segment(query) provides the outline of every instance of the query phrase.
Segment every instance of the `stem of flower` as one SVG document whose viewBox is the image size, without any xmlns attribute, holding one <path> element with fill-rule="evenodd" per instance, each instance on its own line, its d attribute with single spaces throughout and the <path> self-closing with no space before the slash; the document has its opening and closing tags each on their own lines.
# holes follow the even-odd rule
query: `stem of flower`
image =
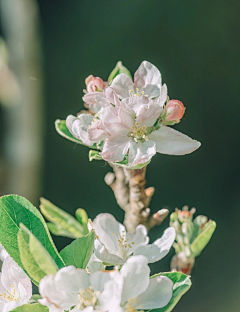
<svg viewBox="0 0 240 312">
<path fill-rule="evenodd" d="M 125 216 L 124 223 L 126 227 L 129 232 L 135 232 L 136 228 L 139 224 L 144 224 L 147 228 L 149 230 L 155 226 L 160 225 L 169 213 L 167 209 L 163 209 L 151 216 L 150 215 L 151 210 L 150 210 L 149 206 L 151 199 L 154 194 L 154 187 L 145 188 L 146 182 L 146 167 L 139 169 L 129 169 L 123 168 L 116 166 L 112 166 L 114 172 L 109 172 L 105 177 L 105 181 L 112 189 L 114 193 L 116 200 L 118 204 L 125 212 Z"/>
</svg>

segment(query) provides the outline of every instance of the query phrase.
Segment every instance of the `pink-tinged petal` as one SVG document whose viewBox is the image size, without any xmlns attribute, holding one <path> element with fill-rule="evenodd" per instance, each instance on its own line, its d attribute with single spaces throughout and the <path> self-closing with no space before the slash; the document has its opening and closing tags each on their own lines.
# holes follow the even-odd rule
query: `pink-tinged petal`
<svg viewBox="0 0 240 312">
<path fill-rule="evenodd" d="M 137 142 L 137 143 L 133 141 L 130 142 L 130 147 L 128 160 L 130 166 L 135 166 L 149 161 L 156 153 L 156 146 L 154 141 L 148 140 L 150 141 L 141 142 Z"/>
<path fill-rule="evenodd" d="M 135 71 L 134 80 L 134 84 L 135 88 L 143 89 L 147 95 L 151 98 L 159 96 L 160 92 L 161 84 L 161 75 L 159 71 L 154 65 L 149 62 L 145 61 L 143 61 L 136 72 Z"/>
<path fill-rule="evenodd" d="M 103 149 L 103 151 L 101 153 L 102 158 L 107 161 L 112 162 L 119 162 L 123 160 L 129 148 L 129 144 L 130 140 L 131 139 L 126 136 L 118 136 L 114 137 L 111 137 L 106 139 Z"/>
<path fill-rule="evenodd" d="M 153 263 L 160 260 L 167 255 L 175 239 L 176 234 L 174 228 L 172 227 L 168 227 L 170 228 L 166 229 L 162 237 L 156 240 L 153 244 L 145 245 L 144 244 L 140 245 L 135 249 L 134 254 L 135 255 L 142 255 L 148 258 L 148 263 Z"/>
<path fill-rule="evenodd" d="M 121 270 L 121 274 L 124 279 L 124 283 L 122 295 L 122 300 L 121 305 L 124 306 L 130 299 L 134 299 L 144 292 L 147 288 L 149 284 L 149 280 L 150 270 L 149 266 L 147 264 L 147 258 L 143 256 L 136 256 L 134 257 L 130 257 L 127 261 L 123 266 Z"/>
<path fill-rule="evenodd" d="M 115 91 L 110 87 L 106 87 L 103 91 L 103 92 L 105 96 L 110 102 L 111 103 L 116 107 L 120 107 L 121 103 Z"/>
<path fill-rule="evenodd" d="M 94 243 L 94 250 L 96 257 L 105 263 L 112 265 L 122 265 L 125 261 L 120 257 L 116 255 L 109 252 L 106 248 L 101 242 L 100 240 L 96 239 Z"/>
<path fill-rule="evenodd" d="M 134 123 L 133 119 L 129 114 L 129 113 L 122 109 L 119 109 L 118 114 L 121 125 L 122 125 L 126 128 L 125 129 L 129 131 L 132 127 Z"/>
<path fill-rule="evenodd" d="M 121 123 L 122 113 L 119 114 L 119 109 L 112 107 L 108 107 L 104 109 L 102 115 L 102 120 L 104 125 L 112 136 L 118 136 L 122 137 L 126 136 L 127 138 L 127 135 L 130 129 L 131 128 L 127 126 L 125 122 Z M 129 121 L 129 118 L 126 119 Z"/>
<path fill-rule="evenodd" d="M 96 143 L 106 139 L 109 135 L 109 133 L 104 126 L 101 120 L 97 120 L 89 127 L 87 133 L 88 131 L 88 137 L 92 142 L 96 142 Z"/>
<path fill-rule="evenodd" d="M 101 92 L 91 92 L 86 94 L 85 94 L 82 99 L 83 99 L 84 102 L 88 104 L 94 104 L 96 101 L 95 97 L 98 95 L 100 95 L 103 93 Z"/>
<path fill-rule="evenodd" d="M 139 107 L 136 113 L 137 118 L 136 119 L 136 123 L 139 123 L 140 127 L 141 126 L 145 125 L 146 127 L 150 127 L 154 125 L 158 118 L 159 118 L 163 108 L 156 104 L 151 104 L 149 105 L 144 105 Z"/>
<path fill-rule="evenodd" d="M 150 279 L 148 287 L 146 291 L 140 295 L 137 299 L 137 305 L 134 305 L 134 308 L 139 309 L 159 309 L 167 305 L 171 299 L 172 295 L 173 282 L 167 277 L 165 276 L 157 276 L 151 279 Z"/>
<path fill-rule="evenodd" d="M 133 90 L 133 83 L 130 77 L 126 74 L 122 73 L 122 74 L 117 75 L 112 82 L 111 87 L 117 94 L 121 99 L 125 99 L 123 98 L 129 97 L 129 91 L 132 90 Z"/>
<path fill-rule="evenodd" d="M 104 108 L 111 105 L 109 101 L 103 93 L 100 94 L 95 96 L 96 103 L 102 107 Z"/>
<path fill-rule="evenodd" d="M 156 142 L 156 146 L 157 152 L 164 154 L 175 155 L 183 155 L 188 154 L 194 151 L 198 148 L 200 147 L 201 143 L 197 141 L 192 139 L 186 135 L 183 134 L 169 127 L 163 126 L 158 130 L 153 132 L 148 136 L 150 140 L 152 140 Z"/>
<path fill-rule="evenodd" d="M 148 97 L 142 96 L 136 96 L 134 97 L 130 97 L 123 99 L 121 103 L 121 107 L 126 111 L 131 114 L 136 114 L 139 108 L 140 107 L 144 105 L 149 103 L 149 101 Z"/>
</svg>

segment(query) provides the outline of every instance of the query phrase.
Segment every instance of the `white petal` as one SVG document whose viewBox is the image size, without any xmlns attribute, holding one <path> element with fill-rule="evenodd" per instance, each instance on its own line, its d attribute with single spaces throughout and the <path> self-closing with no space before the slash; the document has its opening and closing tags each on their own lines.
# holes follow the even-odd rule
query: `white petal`
<svg viewBox="0 0 240 312">
<path fill-rule="evenodd" d="M 112 162 L 119 162 L 123 160 L 129 148 L 129 144 L 130 140 L 131 139 L 126 136 L 121 136 L 117 137 L 113 137 L 107 138 L 104 145 L 103 150 L 101 153 L 102 158 L 107 161 Z"/>
<path fill-rule="evenodd" d="M 141 127 L 142 126 L 145 125 L 146 127 L 150 127 L 154 125 L 158 118 L 159 118 L 163 108 L 156 104 L 151 104 L 149 105 L 144 105 L 140 106 L 136 113 L 137 117 L 136 119 L 136 123 L 139 123 Z"/>
<path fill-rule="evenodd" d="M 140 89 L 144 89 L 145 93 L 150 97 L 148 98 L 156 97 L 160 94 L 161 82 L 161 75 L 159 71 L 154 65 L 149 62 L 145 61 L 143 61 L 136 72 L 135 71 L 134 80 L 134 86 L 139 88 Z"/>
<path fill-rule="evenodd" d="M 136 142 L 132 141 L 130 142 L 129 159 L 128 157 L 129 165 L 132 166 L 133 166 L 144 163 L 150 160 L 156 153 L 156 146 L 154 141 L 148 140 L 143 143 L 141 142 L 136 143 Z"/>
<path fill-rule="evenodd" d="M 4 260 L 2 267 L 2 270 L 1 281 L 6 290 L 10 287 L 8 286 L 13 284 L 16 291 L 19 291 L 19 287 L 21 287 L 24 291 L 24 295 L 28 301 L 31 298 L 32 294 L 32 285 L 30 280 L 26 274 L 10 256 L 6 256 L 8 257 Z"/>
<path fill-rule="evenodd" d="M 3 310 L 0 311 L 4 312 L 9 312 L 18 307 L 22 305 L 18 302 L 14 301 L 13 302 L 9 302 L 5 304 Z"/>
<path fill-rule="evenodd" d="M 98 307 L 99 311 L 118 312 L 122 311 L 120 307 L 122 290 L 123 284 L 123 279 L 120 273 L 116 271 L 117 272 L 115 272 L 109 274 L 114 274 L 114 279 L 112 279 L 108 281 L 104 284 L 104 290 L 99 298 L 99 303 L 100 303 Z"/>
<path fill-rule="evenodd" d="M 161 88 L 160 93 L 160 95 L 156 98 L 152 101 L 157 104 L 161 107 L 163 107 L 167 99 L 167 87 L 165 83 Z"/>
<path fill-rule="evenodd" d="M 149 238 L 147 235 L 147 228 L 143 225 L 138 225 L 136 229 L 135 233 L 127 233 L 126 237 L 129 241 L 128 240 L 129 244 L 133 247 L 130 249 L 129 250 L 129 255 L 141 244 L 146 244 L 149 242 Z"/>
<path fill-rule="evenodd" d="M 88 271 L 92 274 L 97 271 L 104 270 L 105 268 L 105 267 L 100 259 L 98 259 L 94 253 L 93 253 L 91 257 L 87 266 Z"/>
<path fill-rule="evenodd" d="M 94 243 L 95 253 L 96 257 L 105 263 L 107 264 L 116 266 L 117 265 L 122 265 L 125 261 L 121 258 L 116 255 L 109 252 L 108 251 L 104 245 L 99 241 L 101 240 L 96 239 Z"/>
<path fill-rule="evenodd" d="M 197 141 L 192 139 L 186 135 L 183 134 L 169 127 L 163 126 L 158 130 L 153 132 L 148 136 L 150 140 L 152 140 L 156 142 L 156 146 L 157 152 L 164 154 L 175 155 L 183 155 L 188 154 L 194 151 L 198 148 L 200 147 L 201 143 Z"/>
<path fill-rule="evenodd" d="M 77 269 L 73 266 L 69 266 L 59 270 L 55 275 L 48 275 L 43 278 L 40 282 L 39 287 L 39 291 L 42 297 L 48 300 L 48 301 L 61 309 L 69 309 L 74 305 L 78 304 L 78 299 L 79 289 L 83 288 L 84 290 L 90 286 L 89 280 L 89 276 L 84 269 Z"/>
<path fill-rule="evenodd" d="M 133 308 L 142 309 L 158 309 L 163 307 L 167 305 L 172 297 L 172 293 L 173 283 L 168 277 L 162 276 L 157 276 L 157 277 L 150 279 L 149 285 L 146 291 L 138 297 L 138 304 Z"/>
<path fill-rule="evenodd" d="M 0 244 L 0 260 L 3 262 L 7 257 L 9 255 L 3 246 Z"/>
<path fill-rule="evenodd" d="M 111 87 L 117 94 L 121 99 L 123 99 L 127 97 L 129 97 L 129 91 L 133 89 L 133 83 L 130 77 L 126 74 L 122 73 L 122 74 L 117 75 L 112 82 Z"/>
<path fill-rule="evenodd" d="M 105 283 L 106 283 L 109 281 L 114 279 L 114 275 L 120 273 L 117 271 L 100 271 L 93 273 L 90 277 L 90 282 L 96 292 L 97 291 L 103 292 Z"/>
<path fill-rule="evenodd" d="M 106 97 L 110 102 L 111 103 L 116 107 L 120 107 L 121 103 L 115 91 L 110 87 L 106 87 L 103 91 L 103 92 Z"/>
<path fill-rule="evenodd" d="M 105 213 L 101 213 L 94 219 L 93 223 L 93 227 L 98 238 L 105 246 L 108 250 L 108 251 L 112 253 L 117 254 L 119 244 L 118 241 L 119 238 L 119 234 L 123 232 L 123 231 L 126 232 L 125 226 L 118 222 L 111 214 Z"/>
<path fill-rule="evenodd" d="M 140 294 L 144 292 L 147 288 L 149 283 L 149 278 L 150 270 L 147 264 L 147 258 L 142 256 L 131 256 L 123 266 L 121 270 L 121 275 L 122 275 L 124 279 L 124 283 L 122 295 L 122 301 L 121 305 L 124 306 L 129 299 L 133 299 L 135 298 Z"/>
<path fill-rule="evenodd" d="M 129 114 L 129 113 L 122 109 L 119 109 L 118 114 L 121 125 L 122 125 L 127 129 L 125 130 L 129 131 L 133 125 L 134 121 L 133 123 L 133 119 Z"/>
<path fill-rule="evenodd" d="M 82 127 L 83 130 L 87 131 L 88 127 L 90 126 L 92 122 L 94 117 L 90 114 L 81 114 L 76 117 L 80 120 Z M 73 125 L 74 127 L 74 124 Z"/>
<path fill-rule="evenodd" d="M 109 133 L 104 126 L 101 120 L 97 120 L 89 127 L 87 133 L 88 133 L 88 137 L 92 142 L 96 142 L 96 143 L 106 139 L 109 135 Z"/>
<path fill-rule="evenodd" d="M 134 255 L 143 255 L 148 258 L 148 263 L 153 263 L 160 260 L 167 255 L 175 239 L 175 235 L 176 235 L 175 231 L 173 227 L 169 227 L 169 228 L 165 230 L 163 236 L 157 240 L 152 244 L 147 245 L 143 245 L 143 244 L 136 248 L 134 252 Z"/>
</svg>

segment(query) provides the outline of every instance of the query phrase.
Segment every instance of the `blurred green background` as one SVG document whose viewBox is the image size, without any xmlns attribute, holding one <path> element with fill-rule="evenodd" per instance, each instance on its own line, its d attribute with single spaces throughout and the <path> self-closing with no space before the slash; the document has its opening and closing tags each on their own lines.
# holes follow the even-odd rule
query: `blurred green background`
<svg viewBox="0 0 240 312">
<path fill-rule="evenodd" d="M 216 221 L 218 226 L 213 238 L 196 262 L 192 275 L 193 286 L 173 311 L 195 312 L 210 311 L 216 312 L 239 311 L 240 272 L 238 267 L 240 258 L 239 242 L 240 202 L 240 145 L 239 118 L 240 114 L 239 89 L 240 22 L 239 17 L 240 1 L 207 0 L 197 1 L 161 1 L 145 0 L 132 1 L 38 0 L 43 68 L 44 102 L 44 117 L 41 123 L 44 129 L 42 190 L 38 189 L 38 193 L 73 214 L 76 208 L 85 208 L 92 219 L 100 212 L 110 212 L 122 222 L 124 214 L 117 205 L 111 189 L 104 184 L 103 180 L 110 167 L 102 161 L 88 162 L 88 149 L 70 142 L 59 136 L 54 130 L 54 122 L 56 118 L 64 119 L 69 114 L 75 114 L 83 108 L 82 99 L 85 78 L 91 74 L 106 79 L 118 60 L 122 61 L 133 73 L 144 59 L 158 66 L 162 74 L 163 82 L 167 84 L 170 98 L 182 100 L 187 108 L 183 120 L 175 128 L 202 142 L 201 148 L 190 155 L 178 156 L 156 155 L 148 167 L 147 184 L 156 188 L 156 192 L 151 204 L 152 212 L 167 206 L 171 211 L 186 204 L 197 209 L 197 214 L 204 214 Z M 169 270 L 169 262 L 173 253 L 152 267 L 154 272 Z M 162 226 L 149 232 L 151 239 L 156 239 L 168 225 L 167 219 Z M 54 238 L 59 249 L 67 244 L 69 239 Z M 36 196 L 35 205 L 39 204 Z M 26 155 L 30 152 L 25 150 Z M 14 193 L 15 189 L 9 191 Z"/>
</svg>

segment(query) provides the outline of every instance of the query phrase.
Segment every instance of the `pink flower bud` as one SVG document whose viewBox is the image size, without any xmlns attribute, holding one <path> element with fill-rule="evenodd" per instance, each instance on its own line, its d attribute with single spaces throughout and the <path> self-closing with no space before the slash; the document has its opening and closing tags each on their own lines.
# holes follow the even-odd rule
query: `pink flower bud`
<svg viewBox="0 0 240 312">
<path fill-rule="evenodd" d="M 105 84 L 103 80 L 99 77 L 95 77 L 92 75 L 88 76 L 85 80 L 86 86 L 87 86 L 87 90 L 90 94 L 90 92 L 101 91 L 105 88 Z"/>
<path fill-rule="evenodd" d="M 170 100 L 167 104 L 165 109 L 166 111 L 165 119 L 167 122 L 176 121 L 174 122 L 179 122 L 183 116 L 185 112 L 185 108 L 182 102 L 178 100 Z"/>
</svg>

